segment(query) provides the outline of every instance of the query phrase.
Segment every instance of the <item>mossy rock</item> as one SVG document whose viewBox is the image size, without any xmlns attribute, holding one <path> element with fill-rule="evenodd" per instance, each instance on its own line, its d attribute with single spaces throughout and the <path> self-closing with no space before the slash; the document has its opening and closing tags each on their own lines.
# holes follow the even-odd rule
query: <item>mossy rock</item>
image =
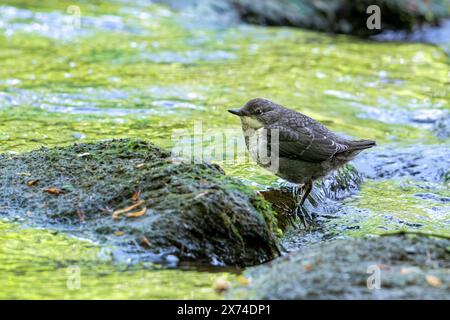
<svg viewBox="0 0 450 320">
<path fill-rule="evenodd" d="M 236 299 L 447 299 L 450 286 L 450 275 L 448 271 L 450 258 L 450 239 L 420 235 L 392 234 L 375 238 L 353 239 L 340 240 L 302 248 L 298 251 L 277 259 L 265 265 L 249 268 L 243 275 L 251 281 L 249 285 L 235 285 L 228 297 Z"/>
<path fill-rule="evenodd" d="M 174 255 L 183 260 L 193 260 L 206 263 L 244 266 L 258 264 L 274 258 L 278 255 L 278 241 L 275 235 L 276 219 L 268 204 L 253 191 L 238 181 L 226 176 L 219 166 L 208 164 L 192 164 L 172 161 L 170 153 L 146 141 L 123 139 L 53 148 L 45 148 L 18 155 L 0 154 L 0 213 L 17 216 L 35 225 L 63 229 L 75 229 L 79 233 L 104 243 L 123 245 L 131 251 L 141 253 L 149 252 L 159 257 Z M 134 205 L 136 207 L 121 214 L 117 211 Z"/>
</svg>

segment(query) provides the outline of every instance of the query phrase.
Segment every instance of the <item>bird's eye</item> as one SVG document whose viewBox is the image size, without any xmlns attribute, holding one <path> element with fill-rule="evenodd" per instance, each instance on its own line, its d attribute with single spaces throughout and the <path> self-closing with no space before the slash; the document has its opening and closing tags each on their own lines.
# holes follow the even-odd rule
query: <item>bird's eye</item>
<svg viewBox="0 0 450 320">
<path fill-rule="evenodd" d="M 255 110 L 255 112 L 257 115 L 261 115 L 263 112 L 264 111 L 260 109 L 256 109 L 258 110 Z"/>
</svg>

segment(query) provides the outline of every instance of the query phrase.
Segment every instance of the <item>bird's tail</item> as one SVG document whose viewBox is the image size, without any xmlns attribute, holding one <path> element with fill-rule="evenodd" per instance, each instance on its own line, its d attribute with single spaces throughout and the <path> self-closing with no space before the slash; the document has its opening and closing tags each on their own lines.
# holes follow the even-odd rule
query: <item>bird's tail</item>
<svg viewBox="0 0 450 320">
<path fill-rule="evenodd" d="M 349 144 L 349 146 L 350 150 L 354 151 L 355 150 L 362 150 L 370 148 L 374 146 L 376 146 L 376 142 L 372 140 L 358 140 L 356 141 L 351 141 Z"/>
</svg>

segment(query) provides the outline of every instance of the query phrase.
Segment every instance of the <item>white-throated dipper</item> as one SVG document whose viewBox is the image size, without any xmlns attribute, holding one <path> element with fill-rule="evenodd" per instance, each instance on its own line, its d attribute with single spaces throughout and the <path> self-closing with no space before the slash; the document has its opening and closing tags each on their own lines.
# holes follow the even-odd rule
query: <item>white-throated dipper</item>
<svg viewBox="0 0 450 320">
<path fill-rule="evenodd" d="M 257 98 L 249 101 L 240 109 L 230 109 L 229 112 L 240 117 L 246 143 L 252 157 L 259 165 L 269 170 L 278 176 L 290 182 L 303 185 L 303 193 L 299 204 L 302 205 L 311 191 L 314 181 L 325 176 L 331 171 L 339 168 L 352 159 L 360 152 L 376 145 L 375 141 L 369 140 L 348 140 L 335 134 L 319 122 L 303 114 L 286 108 L 267 99 Z M 268 162 L 255 155 L 250 149 L 251 141 L 256 141 L 256 149 L 264 148 L 267 150 L 257 150 L 257 154 L 272 154 L 272 159 Z M 277 158 L 273 159 L 274 152 Z M 277 165 L 273 166 L 275 161 Z"/>
</svg>

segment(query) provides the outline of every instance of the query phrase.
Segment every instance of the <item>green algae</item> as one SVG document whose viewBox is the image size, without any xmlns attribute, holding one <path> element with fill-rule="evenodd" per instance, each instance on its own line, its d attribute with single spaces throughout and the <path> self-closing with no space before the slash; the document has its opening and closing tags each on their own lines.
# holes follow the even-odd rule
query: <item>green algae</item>
<svg viewBox="0 0 450 320">
<path fill-rule="evenodd" d="M 10 108 L 0 111 L 2 131 L 8 133 L 7 137 L 2 137 L 1 151 L 20 151 L 32 149 L 41 144 L 46 146 L 62 143 L 61 138 L 68 142 L 77 141 L 71 135 L 74 130 L 63 126 L 65 122 L 87 136 L 90 141 L 100 138 L 134 136 L 162 138 L 169 145 L 172 130 L 180 128 L 192 128 L 194 121 L 199 120 L 208 124 L 208 129 L 239 128 L 234 118 L 225 114 L 227 107 L 242 105 L 248 98 L 256 96 L 266 96 L 321 120 L 332 129 L 354 136 L 376 139 L 380 143 L 394 141 L 405 143 L 421 140 L 432 143 L 437 140 L 430 131 L 410 124 L 388 124 L 374 119 L 360 118 L 361 109 L 349 108 L 352 103 L 376 107 L 379 96 L 395 101 L 399 108 L 406 108 L 417 98 L 429 105 L 442 105 L 447 109 L 449 94 L 446 86 L 448 79 L 448 67 L 445 63 L 445 55 L 436 48 L 423 45 L 403 45 L 393 53 L 392 45 L 360 42 L 357 47 L 346 39 L 339 40 L 338 44 L 307 43 L 308 37 L 324 37 L 301 31 L 290 31 L 291 37 L 283 40 L 284 50 L 290 54 L 281 59 L 277 58 L 283 54 L 276 44 L 283 31 L 270 29 L 264 32 L 272 41 L 264 39 L 256 53 L 245 52 L 250 40 L 228 30 L 227 41 L 240 46 L 239 58 L 231 61 L 209 62 L 202 61 L 192 64 L 139 62 L 139 58 L 131 59 L 134 54 L 129 48 L 132 38 L 125 42 L 123 37 L 99 34 L 99 40 L 94 41 L 90 38 L 71 44 L 52 43 L 46 39 L 38 40 L 39 44 L 33 44 L 33 37 L 22 35 L 2 39 L 7 48 L 3 53 L 3 78 L 14 78 L 22 82 L 14 87 L 3 85 L 4 93 L 21 95 L 21 89 L 34 90 L 35 94 L 45 96 L 49 92 L 61 92 L 77 96 L 85 88 L 120 88 L 125 91 L 138 90 L 138 103 L 133 98 L 118 100 L 90 98 L 100 108 L 116 108 L 120 106 L 131 109 L 151 109 L 154 115 L 122 116 L 124 124 L 113 125 L 106 115 L 100 123 L 91 115 L 78 115 L 51 113 L 23 105 L 19 111 Z M 207 88 L 206 97 L 188 100 L 198 109 L 178 109 L 169 117 L 164 113 L 168 110 L 154 108 L 150 105 L 159 99 L 145 92 L 155 84 L 168 88 L 178 88 L 180 84 L 196 88 Z M 382 84 L 377 72 L 388 71 L 393 80 L 402 80 L 403 84 Z M 424 61 L 412 70 L 409 66 L 418 49 L 423 53 Z M 345 99 L 324 93 L 328 90 L 343 94 L 350 92 L 365 92 Z M 323 52 L 330 51 L 327 58 L 317 61 L 314 49 Z M 40 66 L 38 75 L 29 79 L 30 68 L 36 72 L 35 66 Z M 47 129 L 36 130 L 35 125 L 27 125 L 35 120 Z M 20 115 L 22 124 L 18 127 L 16 122 L 10 119 Z M 414 80 L 419 74 L 422 79 L 429 79 L 429 84 Z M 21 136 L 25 136 L 23 147 L 16 146 Z M 60 130 L 50 131 L 56 124 L 61 125 Z M 364 86 L 375 82 L 379 83 L 374 88 Z M 72 62 L 77 65 L 73 69 L 67 66 Z M 74 99 L 75 109 L 81 99 Z M 327 75 L 317 78 L 318 71 Z M 21 49 L 11 50 L 20 43 Z M 49 45 L 55 48 L 52 52 L 48 52 Z M 250 29 L 257 34 L 264 31 Z M 361 57 L 361 52 L 365 52 L 368 57 Z M 114 62 L 117 57 L 121 59 L 120 63 Z M 18 54 L 24 59 L 16 60 Z M 174 52 L 181 49 L 173 47 Z M 131 61 L 124 61 L 129 56 Z M 341 78 L 342 82 L 334 80 Z"/>
<path fill-rule="evenodd" d="M 347 226 L 338 233 L 359 238 L 368 234 L 384 234 L 396 230 L 407 231 L 419 231 L 423 233 L 450 236 L 450 229 L 449 225 L 450 217 L 450 192 L 447 186 L 437 183 L 427 183 L 410 180 L 385 180 L 383 181 L 371 181 L 364 184 L 358 196 L 349 200 L 347 204 L 353 205 L 360 210 L 349 215 L 345 215 L 331 221 L 327 224 L 332 228 L 337 225 Z M 428 198 L 420 196 L 424 194 L 432 196 Z"/>
<path fill-rule="evenodd" d="M 47 0 L 39 1 L 17 0 L 6 0 L 2 1 L 2 5 L 14 6 L 18 8 L 31 9 L 37 11 L 64 11 L 70 6 L 74 5 L 78 5 L 91 15 L 100 14 L 110 14 L 117 13 L 121 7 L 118 3 L 107 1 L 96 0 L 92 1 L 86 0 L 77 0 L 75 4 L 74 1 L 66 0 Z"/>
<path fill-rule="evenodd" d="M 20 95 L 22 89 L 34 90 L 36 94 L 45 96 L 49 92 L 59 92 L 76 95 L 87 88 L 120 89 L 126 92 L 133 90 L 138 91 L 139 102 L 135 102 L 134 96 L 127 99 L 91 99 L 99 108 L 123 106 L 130 109 L 151 108 L 155 115 L 142 115 L 140 121 L 149 125 L 133 130 L 115 131 L 106 120 L 101 128 L 96 121 L 89 121 L 89 116 L 84 117 L 41 112 L 48 123 L 66 120 L 70 123 L 83 121 L 84 131 L 99 133 L 89 135 L 91 139 L 117 136 L 154 135 L 156 131 L 166 140 L 170 140 L 171 131 L 176 122 L 179 127 L 191 127 L 194 120 L 201 120 L 213 129 L 223 129 L 236 124 L 234 118 L 225 114 L 227 107 L 241 105 L 251 97 L 265 96 L 317 118 L 334 130 L 357 137 L 373 138 L 380 142 L 398 141 L 404 143 L 420 140 L 432 142 L 436 139 L 428 130 L 409 124 L 391 124 L 359 116 L 362 110 L 351 105 L 379 108 L 379 97 L 396 104 L 395 108 L 411 109 L 418 100 L 427 106 L 442 106 L 448 108 L 448 68 L 446 55 L 436 47 L 416 44 L 386 44 L 366 42 L 344 37 L 329 38 L 317 33 L 276 28 L 245 27 L 245 33 L 238 28 L 201 35 L 209 40 L 201 44 L 211 51 L 220 50 L 236 54 L 236 59 L 212 61 L 204 61 L 160 63 L 143 58 L 142 51 L 165 55 L 169 52 L 182 53 L 191 48 L 188 43 L 200 37 L 196 32 L 171 25 L 161 25 L 147 36 L 125 34 L 99 33 L 69 42 L 60 42 L 37 35 L 17 34 L 11 37 L 1 36 L 2 79 L 19 79 L 20 83 L 12 87 L 6 83 L 0 86 L 6 94 Z M 194 88 L 208 88 L 203 97 L 188 100 L 198 108 L 181 110 L 170 117 L 150 105 L 159 99 L 147 93 L 149 87 L 156 85 L 174 89 L 181 85 Z M 2 140 L 2 151 L 17 150 L 13 144 L 18 138 L 12 135 Z M 16 111 L 6 108 L 0 116 L 2 124 Z M 34 118 L 34 108 L 24 109 L 20 111 L 24 118 Z M 21 134 L 30 134 L 36 130 L 22 126 Z M 138 48 L 142 45 L 149 46 L 157 42 L 159 47 L 143 50 Z M 61 131 L 45 133 L 47 137 L 59 137 Z M 36 142 L 49 145 L 42 137 L 35 137 Z M 175 34 L 174 41 L 168 41 L 167 37 Z M 388 74 L 387 79 L 380 77 L 380 72 Z M 154 124 L 165 123 L 163 129 Z M 31 143 L 28 149 L 35 147 L 37 143 Z M 220 42 L 212 40 L 218 37 L 223 38 Z M 1 132 L 10 131 L 6 126 Z M 124 116 L 132 122 L 137 120 Z"/>
<path fill-rule="evenodd" d="M 0 282 L 2 286 L 0 293 L 0 299 L 220 299 L 221 295 L 217 294 L 213 288 L 214 281 L 219 278 L 232 280 L 236 277 L 232 273 L 218 270 L 209 272 L 205 271 L 160 269 L 156 266 L 148 265 L 144 267 L 138 265 L 132 266 L 125 263 L 112 263 L 101 258 L 101 248 L 89 242 L 69 237 L 65 235 L 44 230 L 24 228 L 12 223 L 0 221 Z M 77 274 L 80 274 L 79 280 L 73 276 Z"/>
</svg>

